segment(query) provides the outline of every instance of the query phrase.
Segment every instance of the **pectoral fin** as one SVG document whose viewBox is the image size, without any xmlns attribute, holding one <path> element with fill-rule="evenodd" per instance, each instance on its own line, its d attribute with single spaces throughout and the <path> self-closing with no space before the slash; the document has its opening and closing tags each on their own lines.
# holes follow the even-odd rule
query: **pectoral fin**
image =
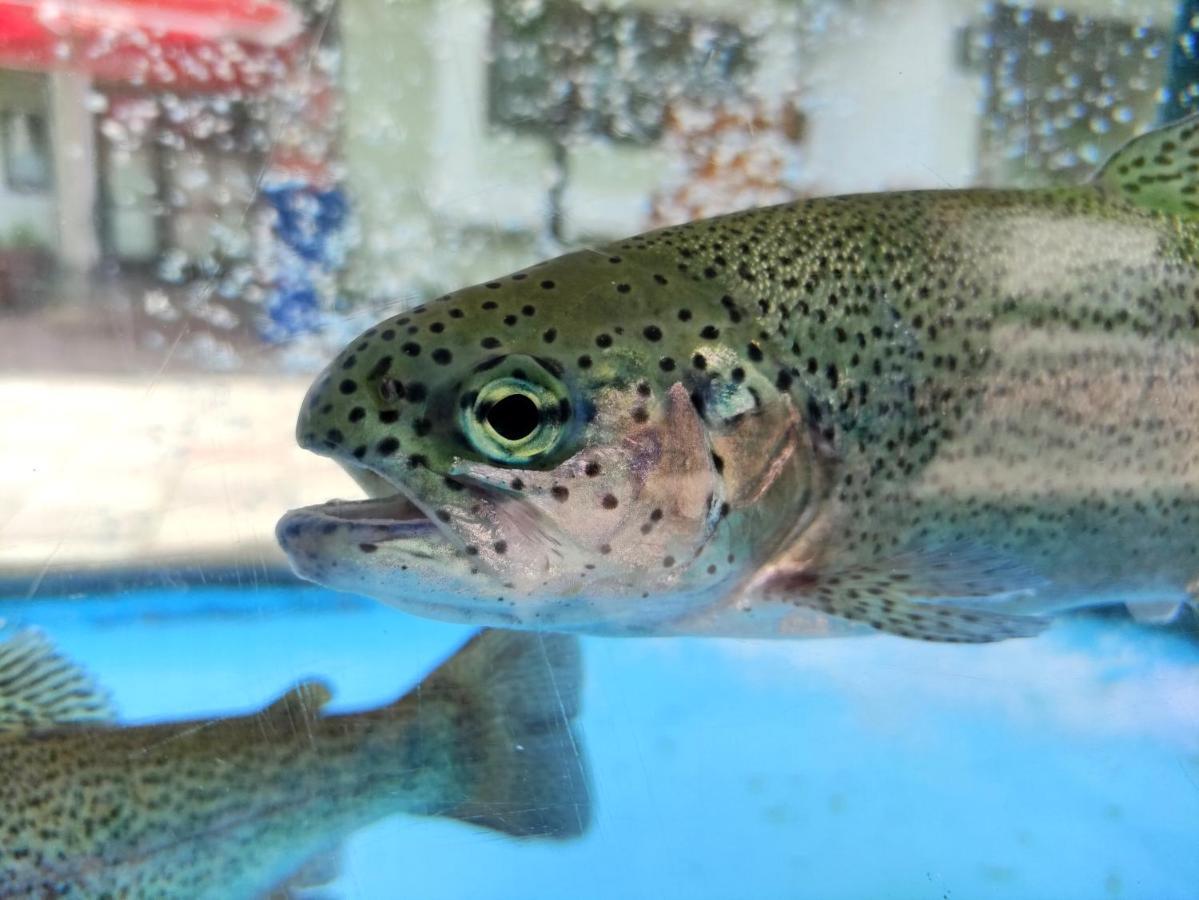
<svg viewBox="0 0 1199 900">
<path fill-rule="evenodd" d="M 108 723 L 115 717 L 107 695 L 81 667 L 61 654 L 42 633 L 34 629 L 24 629 L 5 635 L 0 631 L 0 697 L 0 733 L 46 729 L 62 725 Z"/>
<path fill-rule="evenodd" d="M 978 549 L 945 547 L 923 552 L 916 552 L 836 571 L 824 571 L 806 565 L 775 565 L 757 584 L 761 595 L 868 625 L 882 632 L 929 641 L 979 643 L 1036 635 L 1049 625 L 1047 618 L 1012 614 L 996 610 L 1002 601 L 1034 589 L 1041 581 L 1035 574 L 1010 561 Z"/>
</svg>

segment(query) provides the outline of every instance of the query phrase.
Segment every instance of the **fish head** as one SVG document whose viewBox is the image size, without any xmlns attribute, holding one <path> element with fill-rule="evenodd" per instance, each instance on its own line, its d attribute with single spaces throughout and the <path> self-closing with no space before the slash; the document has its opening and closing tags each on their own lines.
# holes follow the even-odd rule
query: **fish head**
<svg viewBox="0 0 1199 900">
<path fill-rule="evenodd" d="M 619 273 L 607 255 L 587 251 L 461 291 L 382 322 L 351 343 L 314 384 L 303 405 L 296 432 L 300 445 L 338 461 L 372 498 L 361 502 L 336 501 L 291 512 L 278 524 L 278 537 L 298 574 L 322 584 L 366 594 L 426 616 L 509 627 L 602 631 L 644 626 L 648 618 L 672 616 L 736 574 L 719 525 L 728 513 L 727 474 L 713 447 L 685 356 L 677 366 L 664 360 L 673 349 L 665 333 L 673 305 L 646 303 L 659 276 L 652 266 Z M 645 600 L 654 597 L 654 614 L 647 618 Z"/>
</svg>

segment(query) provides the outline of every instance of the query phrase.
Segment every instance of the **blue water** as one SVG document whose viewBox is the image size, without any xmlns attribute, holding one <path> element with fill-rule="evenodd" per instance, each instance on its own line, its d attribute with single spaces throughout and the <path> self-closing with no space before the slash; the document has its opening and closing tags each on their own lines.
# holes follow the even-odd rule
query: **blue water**
<svg viewBox="0 0 1199 900">
<path fill-rule="evenodd" d="M 584 640 L 586 680 L 581 730 L 591 763 L 596 811 L 592 832 L 573 844 L 518 842 L 456 822 L 395 817 L 355 834 L 345 848 L 345 867 L 332 895 L 348 898 L 863 898 L 1199 898 L 1199 642 L 1190 637 L 1100 619 L 1059 623 L 1043 638 L 981 647 L 937 646 L 884 637 L 784 643 L 714 640 Z M 354 709 L 381 703 L 399 694 L 465 640 L 469 629 L 413 618 L 376 604 L 313 587 L 161 589 L 92 598 L 0 603 L 0 617 L 43 626 L 64 651 L 84 663 L 112 692 L 124 721 L 139 722 L 241 712 L 260 707 L 303 676 L 321 675 L 337 686 L 336 709 Z"/>
</svg>

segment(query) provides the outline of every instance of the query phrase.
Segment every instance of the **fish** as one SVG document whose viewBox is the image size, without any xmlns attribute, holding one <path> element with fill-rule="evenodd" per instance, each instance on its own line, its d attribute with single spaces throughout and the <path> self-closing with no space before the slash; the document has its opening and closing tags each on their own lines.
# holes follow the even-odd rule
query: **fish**
<svg viewBox="0 0 1199 900">
<path fill-rule="evenodd" d="M 906 191 L 809 199 L 682 224 L 574 252 L 432 300 L 365 329 L 317 377 L 302 405 L 296 432 L 300 446 L 340 463 L 369 497 L 293 509 L 278 522 L 277 538 L 299 576 L 435 618 L 520 629 L 621 636 L 799 637 L 883 633 L 924 640 L 971 643 L 1037 635 L 1058 615 L 1080 607 L 1124 603 L 1165 619 L 1199 592 L 1199 118 L 1191 117 L 1131 140 L 1084 184 L 1055 188 Z"/>
<path fill-rule="evenodd" d="M 254 715 L 130 726 L 115 724 L 111 702 L 85 671 L 61 654 L 38 629 L 9 630 L 0 646 L 0 816 L 0 897 L 249 898 L 287 881 L 295 887 L 341 839 L 359 827 L 394 813 L 448 817 L 517 837 L 572 838 L 584 833 L 591 818 L 587 769 L 575 721 L 579 711 L 580 661 L 577 637 L 484 629 L 404 697 L 375 709 L 332 716 L 321 713 L 331 691 L 322 681 L 306 681 Z"/>
</svg>

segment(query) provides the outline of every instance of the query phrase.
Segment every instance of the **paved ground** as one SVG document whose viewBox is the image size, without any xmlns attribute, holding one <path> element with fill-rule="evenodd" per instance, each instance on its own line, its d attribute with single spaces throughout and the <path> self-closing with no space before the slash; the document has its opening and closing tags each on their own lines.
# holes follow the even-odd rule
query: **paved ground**
<svg viewBox="0 0 1199 900">
<path fill-rule="evenodd" d="M 335 496 L 358 497 L 361 492 L 337 466 L 299 449 L 292 440 L 295 417 L 310 377 L 304 376 L 174 374 L 170 375 L 22 374 L 0 375 L 0 575 L 31 576 L 100 566 L 125 567 L 158 564 L 284 562 L 273 540 L 273 523 L 286 508 Z"/>
<path fill-rule="evenodd" d="M 148 277 L 124 276 L 56 286 L 52 298 L 40 304 L 0 310 L 0 579 L 75 574 L 98 568 L 137 568 L 160 565 L 202 566 L 286 565 L 273 540 L 273 524 L 285 509 L 335 496 L 359 497 L 362 493 L 338 467 L 294 446 L 293 432 L 300 402 L 314 374 L 348 337 L 383 315 L 369 309 L 341 319 L 327 335 L 281 349 L 259 340 L 249 308 L 211 297 L 201 306 L 190 302 L 191 285 L 164 286 Z"/>
</svg>

